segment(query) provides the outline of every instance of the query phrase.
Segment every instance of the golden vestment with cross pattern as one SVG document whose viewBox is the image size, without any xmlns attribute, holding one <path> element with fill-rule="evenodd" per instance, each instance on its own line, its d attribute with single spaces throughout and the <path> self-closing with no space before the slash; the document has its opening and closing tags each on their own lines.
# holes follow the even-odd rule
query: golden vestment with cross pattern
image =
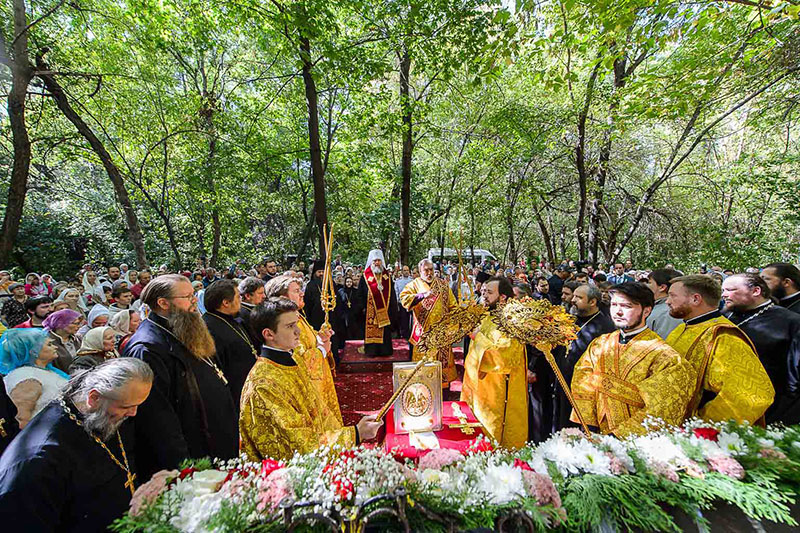
<svg viewBox="0 0 800 533">
<path fill-rule="evenodd" d="M 616 331 L 596 338 L 590 344 L 575 366 L 571 386 L 576 405 L 588 425 L 598 427 L 603 434 L 612 433 L 618 437 L 646 433 L 641 421 L 650 416 L 663 420 L 666 424 L 677 425 L 682 424 L 695 378 L 695 373 L 692 366 L 650 329 L 646 329 L 624 344 L 620 343 L 620 332 Z M 573 410 L 571 421 L 578 422 L 577 417 Z"/>
<path fill-rule="evenodd" d="M 324 416 L 326 409 L 320 407 L 322 403 L 302 364 L 290 366 L 280 364 L 264 357 L 259 357 L 249 374 L 243 388 L 239 423 L 240 435 L 240 449 L 250 461 L 259 461 L 269 457 L 280 460 L 289 460 L 295 452 L 308 453 L 324 445 L 338 444 L 346 447 L 354 447 L 356 440 L 355 426 L 343 426 L 334 417 Z"/>
<path fill-rule="evenodd" d="M 482 320 L 465 359 L 465 371 L 460 400 L 468 404 L 478 420 L 482 423 L 489 436 L 506 448 L 518 448 L 523 446 L 528 437 L 528 415 L 526 370 L 527 366 L 525 348 L 520 342 L 507 336 L 500 331 L 489 315 Z"/>
<path fill-rule="evenodd" d="M 409 343 L 413 346 L 412 361 L 420 361 L 427 354 L 416 347 L 421 336 L 432 328 L 448 314 L 451 309 L 457 306 L 455 296 L 445 281 L 433 277 L 430 284 L 421 278 L 416 278 L 406 285 L 399 295 L 400 304 L 413 313 L 414 322 Z M 442 365 L 442 382 L 446 384 L 458 378 L 452 347 L 443 347 L 437 351 L 431 350 L 430 359 L 440 361 Z M 428 297 L 415 303 L 417 294 L 428 292 L 432 292 Z"/>
<path fill-rule="evenodd" d="M 293 357 L 298 364 L 302 364 L 309 376 L 311 383 L 322 400 L 327 412 L 324 416 L 333 416 L 341 426 L 343 422 L 330 365 L 318 346 L 317 333 L 303 316 L 299 316 L 298 325 L 300 332 L 300 343 L 293 352 Z"/>
<path fill-rule="evenodd" d="M 741 422 L 746 421 L 754 423 L 762 417 L 774 400 L 774 388 L 748 337 L 727 318 L 720 316 L 692 325 L 680 324 L 667 337 L 666 342 L 681 354 L 695 368 L 697 375 L 687 412 L 687 417 L 698 416 L 709 421 L 727 421 L 731 419 Z M 715 394 L 714 398 L 700 407 L 703 391 Z"/>
</svg>

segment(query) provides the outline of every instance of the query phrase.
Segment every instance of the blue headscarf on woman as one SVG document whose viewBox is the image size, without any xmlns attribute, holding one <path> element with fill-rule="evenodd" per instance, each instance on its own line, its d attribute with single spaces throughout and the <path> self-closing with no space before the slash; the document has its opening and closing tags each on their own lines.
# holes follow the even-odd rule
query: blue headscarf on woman
<svg viewBox="0 0 800 533">
<path fill-rule="evenodd" d="M 49 336 L 46 330 L 35 328 L 17 328 L 8 330 L 0 338 L 0 374 L 5 375 L 22 366 L 33 366 Z M 45 368 L 67 379 L 70 378 L 67 374 L 55 368 L 51 362 L 47 364 Z"/>
</svg>

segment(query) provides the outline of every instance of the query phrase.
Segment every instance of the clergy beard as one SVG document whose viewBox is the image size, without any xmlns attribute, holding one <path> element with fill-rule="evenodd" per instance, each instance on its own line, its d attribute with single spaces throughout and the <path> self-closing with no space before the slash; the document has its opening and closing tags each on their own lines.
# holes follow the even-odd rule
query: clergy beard
<svg viewBox="0 0 800 533">
<path fill-rule="evenodd" d="M 674 318 L 683 319 L 690 315 L 692 311 L 692 307 L 688 305 L 684 305 L 676 307 L 672 306 L 673 307 L 668 307 L 669 311 L 669 315 Z"/>
<path fill-rule="evenodd" d="M 96 436 L 105 442 L 113 436 L 117 431 L 122 423 L 124 422 L 125 418 L 116 422 L 112 421 L 107 409 L 110 401 L 103 399 L 97 409 L 84 415 L 83 425 L 85 430 L 91 436 Z"/>
<path fill-rule="evenodd" d="M 196 312 L 171 309 L 166 318 L 172 332 L 182 345 L 193 355 L 199 359 L 207 359 L 214 355 L 216 351 L 214 341 L 207 327 L 200 314 Z"/>
<path fill-rule="evenodd" d="M 779 300 L 783 299 L 787 296 L 786 289 L 783 285 L 779 285 L 774 289 L 772 291 L 772 296 L 773 296 Z"/>
<path fill-rule="evenodd" d="M 370 268 L 375 276 L 379 276 L 383 273 L 383 269 L 382 267 L 378 267 L 374 265 L 373 264 Z"/>
</svg>

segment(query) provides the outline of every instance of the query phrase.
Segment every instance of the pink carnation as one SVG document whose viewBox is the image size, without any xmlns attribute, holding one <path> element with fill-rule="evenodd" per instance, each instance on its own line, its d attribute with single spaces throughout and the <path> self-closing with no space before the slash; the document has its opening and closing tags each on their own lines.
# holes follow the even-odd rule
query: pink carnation
<svg viewBox="0 0 800 533">
<path fill-rule="evenodd" d="M 787 457 L 782 451 L 771 448 L 764 448 L 759 451 L 759 455 L 764 458 L 778 459 L 783 460 L 787 459 Z"/>
<path fill-rule="evenodd" d="M 259 482 L 259 490 L 257 496 L 258 503 L 256 508 L 260 512 L 272 512 L 284 498 L 294 496 L 287 469 L 283 468 L 273 471 L 263 480 Z"/>
<path fill-rule="evenodd" d="M 463 455 L 457 450 L 444 448 L 431 450 L 419 459 L 418 466 L 420 470 L 429 469 L 434 469 L 439 470 L 456 462 L 463 458 Z"/>
<path fill-rule="evenodd" d="M 675 482 L 679 482 L 679 478 L 677 472 L 670 466 L 666 463 L 659 461 L 654 461 L 650 466 L 650 470 L 654 475 L 663 477 L 671 481 Z"/>
<path fill-rule="evenodd" d="M 743 479 L 745 475 L 745 471 L 741 464 L 732 457 L 724 456 L 720 456 L 718 457 L 712 457 L 708 458 L 708 462 L 711 469 L 722 474 L 735 479 Z"/>
<path fill-rule="evenodd" d="M 614 475 L 620 475 L 629 473 L 627 469 L 620 459 L 610 452 L 605 452 L 609 460 L 611 473 Z"/>
<path fill-rule="evenodd" d="M 529 470 L 523 470 L 522 474 L 526 490 L 530 495 L 536 499 L 539 505 L 546 505 L 550 504 L 559 509 L 562 505 L 561 499 L 557 489 L 549 477 Z"/>
<path fill-rule="evenodd" d="M 162 470 L 155 473 L 151 479 L 137 489 L 130 503 L 130 516 L 137 516 L 145 507 L 153 502 L 165 489 L 170 481 L 175 478 L 181 473 L 177 470 Z"/>
<path fill-rule="evenodd" d="M 575 428 L 569 427 L 571 428 L 565 428 L 560 431 L 562 437 L 579 437 L 581 438 L 585 436 L 581 429 Z"/>
</svg>

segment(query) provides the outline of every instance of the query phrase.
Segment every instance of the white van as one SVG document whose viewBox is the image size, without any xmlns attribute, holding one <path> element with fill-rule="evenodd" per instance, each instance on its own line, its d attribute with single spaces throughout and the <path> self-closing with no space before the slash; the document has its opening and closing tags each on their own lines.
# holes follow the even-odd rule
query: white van
<svg viewBox="0 0 800 533">
<path fill-rule="evenodd" d="M 476 263 L 479 264 L 484 261 L 491 260 L 496 260 L 496 257 L 490 252 L 488 250 L 476 248 L 473 251 L 466 247 L 462 252 L 462 260 L 465 263 L 472 263 L 472 253 L 474 253 Z M 444 248 L 444 259 L 450 260 L 452 262 L 457 262 L 458 256 L 455 249 L 449 248 Z M 430 248 L 428 251 L 428 259 L 435 261 L 442 257 L 442 248 Z"/>
</svg>

